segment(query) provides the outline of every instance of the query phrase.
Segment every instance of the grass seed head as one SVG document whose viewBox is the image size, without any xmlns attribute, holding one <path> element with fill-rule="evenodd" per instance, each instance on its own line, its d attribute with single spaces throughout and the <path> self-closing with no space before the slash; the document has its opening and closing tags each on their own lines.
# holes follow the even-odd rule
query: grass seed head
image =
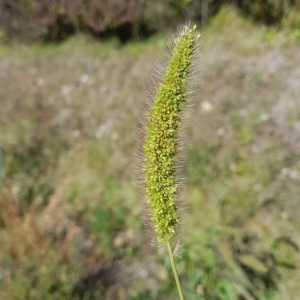
<svg viewBox="0 0 300 300">
<path fill-rule="evenodd" d="M 146 206 L 146 222 L 151 228 L 160 244 L 164 244 L 175 236 L 180 222 L 180 180 L 178 171 L 181 161 L 180 153 L 183 142 L 183 137 L 182 130 L 184 122 L 184 117 L 188 109 L 190 91 L 193 69 L 193 63 L 197 49 L 199 35 L 195 26 L 185 25 L 174 39 L 172 47 L 170 47 L 164 68 L 157 66 L 158 74 L 153 74 L 152 79 L 152 91 L 150 94 L 150 103 L 147 104 L 144 118 L 143 137 L 139 142 L 142 143 L 142 178 L 144 190 Z"/>
</svg>

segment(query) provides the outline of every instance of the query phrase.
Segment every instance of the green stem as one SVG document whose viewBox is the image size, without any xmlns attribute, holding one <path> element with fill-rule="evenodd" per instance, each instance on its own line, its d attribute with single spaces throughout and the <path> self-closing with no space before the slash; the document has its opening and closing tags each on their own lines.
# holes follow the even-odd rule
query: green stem
<svg viewBox="0 0 300 300">
<path fill-rule="evenodd" d="M 177 272 L 174 259 L 173 253 L 169 242 L 167 242 L 167 246 L 170 259 L 174 276 L 176 283 L 178 292 L 180 299 L 180 300 L 184 300 L 184 298 L 182 292 L 180 283 Z"/>
</svg>

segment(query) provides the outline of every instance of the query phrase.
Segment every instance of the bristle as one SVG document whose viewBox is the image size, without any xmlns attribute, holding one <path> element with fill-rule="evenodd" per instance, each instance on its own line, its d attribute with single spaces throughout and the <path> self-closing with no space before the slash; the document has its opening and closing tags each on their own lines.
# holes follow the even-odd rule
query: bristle
<svg viewBox="0 0 300 300">
<path fill-rule="evenodd" d="M 185 159 L 184 153 L 186 142 L 188 120 L 192 113 L 193 98 L 197 85 L 199 70 L 198 59 L 199 35 L 195 27 L 187 25 L 180 29 L 172 44 L 168 45 L 168 49 L 162 61 L 156 65 L 149 81 L 149 85 L 145 95 L 143 110 L 139 120 L 139 133 L 137 140 L 138 171 L 141 188 L 141 199 L 143 210 L 143 220 L 150 235 L 154 238 L 152 243 L 160 245 L 164 244 L 177 235 L 179 230 L 179 226 L 182 222 L 182 216 L 184 209 L 182 194 L 184 187 L 184 181 L 181 175 Z"/>
</svg>

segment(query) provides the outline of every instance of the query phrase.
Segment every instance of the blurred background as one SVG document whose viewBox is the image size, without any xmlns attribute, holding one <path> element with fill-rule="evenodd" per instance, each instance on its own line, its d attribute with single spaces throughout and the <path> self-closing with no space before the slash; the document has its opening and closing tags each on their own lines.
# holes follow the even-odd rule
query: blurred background
<svg viewBox="0 0 300 300">
<path fill-rule="evenodd" d="M 196 105 L 190 123 L 185 174 L 186 182 L 186 214 L 180 239 L 185 249 L 178 260 L 178 267 L 186 299 L 237 300 L 300 299 L 300 273 L 299 269 L 300 231 L 300 0 L 169 0 L 155 1 L 133 0 L 0 0 L 0 245 L 0 300 L 94 300 L 103 299 L 140 300 L 155 299 L 159 300 L 178 299 L 166 251 L 150 246 L 140 218 L 140 205 L 135 174 L 135 138 L 138 126 L 137 120 L 143 100 L 143 92 L 155 62 L 162 57 L 168 41 L 179 25 L 189 21 L 196 23 L 201 29 L 202 77 L 198 79 L 201 88 L 197 93 Z"/>
</svg>

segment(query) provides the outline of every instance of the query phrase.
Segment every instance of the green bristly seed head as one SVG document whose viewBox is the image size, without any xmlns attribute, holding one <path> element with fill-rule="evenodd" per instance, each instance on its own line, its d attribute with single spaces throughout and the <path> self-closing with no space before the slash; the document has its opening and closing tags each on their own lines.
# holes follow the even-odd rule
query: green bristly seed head
<svg viewBox="0 0 300 300">
<path fill-rule="evenodd" d="M 195 27 L 185 26 L 176 39 L 164 74 L 161 79 L 154 97 L 152 107 L 146 116 L 145 139 L 143 148 L 144 154 L 144 165 L 143 169 L 146 188 L 146 195 L 147 203 L 150 209 L 150 219 L 158 240 L 161 243 L 165 243 L 175 236 L 177 228 L 179 224 L 178 201 L 178 188 L 176 184 L 176 160 L 178 149 L 178 142 L 179 133 L 182 123 L 182 112 L 187 100 L 187 85 L 189 78 L 192 61 L 194 56 L 196 40 L 200 37 Z"/>
</svg>

